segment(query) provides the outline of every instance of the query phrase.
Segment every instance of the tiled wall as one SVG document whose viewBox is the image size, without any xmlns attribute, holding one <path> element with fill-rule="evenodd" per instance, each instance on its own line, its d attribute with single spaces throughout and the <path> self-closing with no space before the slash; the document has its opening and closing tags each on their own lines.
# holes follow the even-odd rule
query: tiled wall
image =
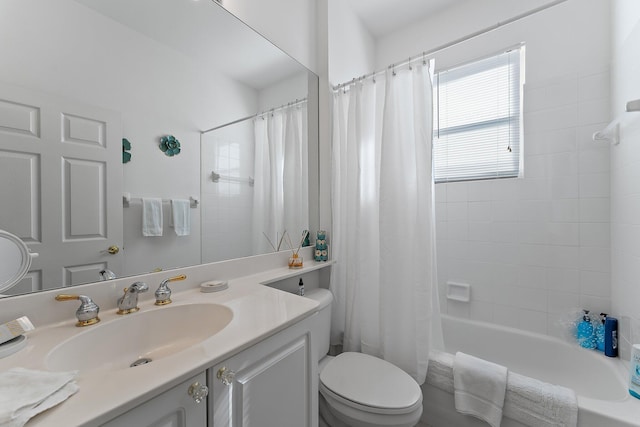
<svg viewBox="0 0 640 427">
<path fill-rule="evenodd" d="M 436 185 L 436 207 L 438 250 L 438 271 L 442 311 L 453 315 L 497 323 L 552 335 L 562 334 L 559 328 L 570 313 L 580 308 L 609 312 L 611 307 L 610 264 L 610 149 L 608 145 L 592 142 L 591 135 L 605 126 L 609 119 L 609 70 L 600 68 L 557 77 L 526 86 L 524 96 L 524 178 L 461 182 Z M 471 284 L 471 299 L 469 303 L 446 300 L 446 281 Z"/>
<path fill-rule="evenodd" d="M 611 117 L 621 118 L 620 144 L 612 147 L 611 158 L 611 174 L 612 276 L 612 301 L 614 311 L 623 316 L 621 323 L 621 355 L 628 360 L 630 344 L 640 343 L 640 168 L 640 112 L 624 113 L 626 103 L 631 100 L 640 99 L 640 82 L 638 78 L 640 67 L 640 57 L 637 52 L 640 41 L 640 2 L 629 0 L 614 0 L 612 4 L 612 21 L 613 39 Z"/>
</svg>

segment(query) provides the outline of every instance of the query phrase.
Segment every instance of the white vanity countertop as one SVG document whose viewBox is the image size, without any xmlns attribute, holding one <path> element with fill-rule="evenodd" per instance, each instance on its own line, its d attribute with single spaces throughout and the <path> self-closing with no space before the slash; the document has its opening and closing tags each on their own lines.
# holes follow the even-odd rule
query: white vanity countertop
<svg viewBox="0 0 640 427">
<path fill-rule="evenodd" d="M 209 367 L 314 313 L 318 307 L 315 301 L 262 285 L 324 267 L 319 265 L 297 271 L 281 268 L 245 277 L 229 280 L 229 289 L 220 292 L 202 293 L 197 287 L 172 294 L 173 305 L 212 303 L 224 305 L 233 311 L 233 319 L 223 330 L 202 342 L 180 352 L 134 368 L 79 374 L 77 381 L 80 391 L 63 403 L 33 418 L 27 423 L 28 427 L 92 426 L 99 425 L 137 406 L 145 401 Z M 45 359 L 50 350 L 63 341 L 73 336 L 109 322 L 116 322 L 122 318 L 113 309 L 100 312 L 101 322 L 95 326 L 76 328 L 74 316 L 63 322 L 39 327 L 29 334 L 27 347 L 12 355 L 0 360 L 0 371 L 5 371 L 13 367 L 47 370 Z M 162 310 L 167 308 L 153 305 L 153 300 L 144 300 L 139 303 L 140 311 L 126 316 L 132 316 L 150 310 Z M 87 351 L 87 358 L 92 355 L 90 347 Z M 192 325 L 197 328 L 202 325 Z"/>
</svg>

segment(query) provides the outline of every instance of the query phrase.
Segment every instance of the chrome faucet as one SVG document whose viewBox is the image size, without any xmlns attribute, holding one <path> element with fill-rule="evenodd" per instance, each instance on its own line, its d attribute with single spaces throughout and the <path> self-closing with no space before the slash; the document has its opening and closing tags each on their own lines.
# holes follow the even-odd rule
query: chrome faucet
<svg viewBox="0 0 640 427">
<path fill-rule="evenodd" d="M 94 303 L 90 297 L 82 295 L 66 294 L 59 294 L 54 298 L 58 301 L 80 300 L 81 304 L 75 313 L 78 321 L 75 325 L 79 327 L 88 326 L 99 322 L 100 320 L 98 316 L 99 309 L 98 305 Z"/>
<path fill-rule="evenodd" d="M 129 287 L 124 289 L 124 295 L 118 299 L 118 309 L 117 314 L 127 314 L 135 312 L 139 310 L 138 303 L 138 294 L 146 292 L 150 289 L 147 284 L 143 282 L 135 282 Z"/>
<path fill-rule="evenodd" d="M 164 305 L 169 304 L 172 302 L 170 298 L 171 296 L 171 290 L 168 286 L 168 282 L 179 281 L 186 279 L 187 275 L 180 275 L 173 277 L 169 278 L 162 281 L 155 293 L 156 300 L 155 305 Z"/>
<path fill-rule="evenodd" d="M 100 280 L 103 281 L 112 280 L 117 278 L 116 274 L 112 271 L 108 269 L 104 269 L 106 270 L 101 270 L 99 273 Z"/>
</svg>

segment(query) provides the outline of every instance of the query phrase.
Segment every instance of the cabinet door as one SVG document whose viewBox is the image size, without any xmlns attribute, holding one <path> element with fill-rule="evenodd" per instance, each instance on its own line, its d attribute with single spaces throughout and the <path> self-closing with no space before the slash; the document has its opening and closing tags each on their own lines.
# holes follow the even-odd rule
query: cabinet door
<svg viewBox="0 0 640 427">
<path fill-rule="evenodd" d="M 274 336 L 209 369 L 209 385 L 212 393 L 209 415 L 213 427 L 310 427 L 317 424 L 317 394 L 312 376 L 318 371 L 313 368 L 308 333 L 292 337 Z"/>
<path fill-rule="evenodd" d="M 190 388 L 196 383 L 206 385 L 206 375 L 202 373 L 182 383 L 150 400 L 106 423 L 101 427 L 206 427 L 207 423 L 207 401 L 205 397 L 199 404 L 189 393 Z"/>
</svg>

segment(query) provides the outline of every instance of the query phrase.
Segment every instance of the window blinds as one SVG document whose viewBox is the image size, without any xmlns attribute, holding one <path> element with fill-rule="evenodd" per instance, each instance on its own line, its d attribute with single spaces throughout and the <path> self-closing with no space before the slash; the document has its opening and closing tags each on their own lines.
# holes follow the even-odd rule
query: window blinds
<svg viewBox="0 0 640 427">
<path fill-rule="evenodd" d="M 437 73 L 434 88 L 434 173 L 436 182 L 445 182 L 518 176 L 520 164 L 521 138 L 521 59 L 524 47 L 518 47 L 502 54 Z"/>
</svg>

